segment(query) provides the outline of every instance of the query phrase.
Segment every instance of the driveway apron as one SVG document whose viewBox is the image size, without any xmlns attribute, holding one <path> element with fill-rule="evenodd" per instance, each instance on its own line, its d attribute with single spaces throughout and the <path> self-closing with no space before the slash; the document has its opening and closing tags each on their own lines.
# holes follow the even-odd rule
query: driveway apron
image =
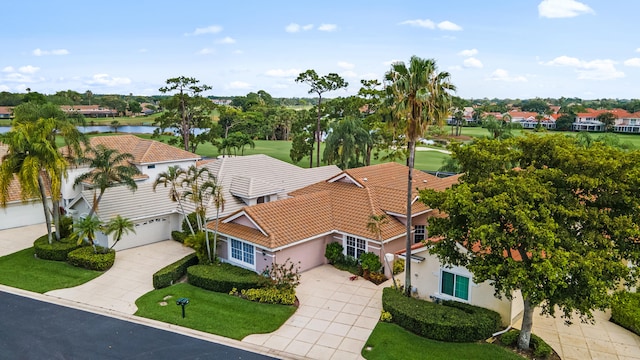
<svg viewBox="0 0 640 360">
<path fill-rule="evenodd" d="M 39 224 L 8 229 L 0 230 L 0 256 L 4 256 L 33 246 L 34 241 L 41 236 L 47 234 L 47 230 L 46 225 L 43 223 Z"/>
<path fill-rule="evenodd" d="M 338 270 L 328 264 L 302 273 L 301 282 L 296 291 L 300 304 L 296 313 L 274 332 L 269 334 L 259 334 L 247 336 L 242 341 L 280 351 L 282 356 L 314 359 L 362 359 L 360 353 L 365 343 L 379 319 L 382 308 L 381 295 L 384 285 L 377 286 L 361 278 L 352 282 L 350 273 Z"/>
</svg>

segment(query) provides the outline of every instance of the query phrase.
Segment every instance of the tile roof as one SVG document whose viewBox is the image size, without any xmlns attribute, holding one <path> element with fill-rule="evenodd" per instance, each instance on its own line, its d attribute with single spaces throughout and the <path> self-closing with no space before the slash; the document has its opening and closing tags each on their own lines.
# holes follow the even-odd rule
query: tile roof
<svg viewBox="0 0 640 360">
<path fill-rule="evenodd" d="M 219 231 L 224 234 L 250 241 L 263 247 L 273 249 L 289 245 L 296 242 L 333 232 L 339 232 L 370 239 L 375 237 L 367 228 L 370 216 L 391 213 L 402 216 L 406 212 L 406 187 L 407 167 L 396 163 L 389 163 L 347 170 L 329 179 L 292 192 L 291 198 L 268 203 L 245 207 L 220 222 Z M 459 177 L 439 178 L 417 170 L 413 174 L 418 189 L 430 188 L 441 190 L 457 182 Z M 383 225 L 381 235 L 384 240 L 389 240 L 405 234 L 405 225 L 393 216 L 389 216 L 390 221 Z M 267 234 L 266 236 L 257 230 L 233 222 L 242 217 L 248 217 Z M 424 212 L 429 210 L 422 202 L 414 202 L 412 206 L 413 213 Z M 210 222 L 207 227 L 214 229 L 216 223 Z"/>
<path fill-rule="evenodd" d="M 27 196 L 23 199 L 22 189 L 20 185 L 19 181 L 16 175 L 14 175 L 12 180 L 9 185 L 8 192 L 7 203 L 11 203 L 13 202 L 34 200 L 38 201 L 40 200 L 39 196 Z M 0 142 L 0 164 L 4 157 L 8 152 L 8 146 Z M 50 194 L 48 186 L 47 186 L 45 190 L 48 197 Z"/>
<path fill-rule="evenodd" d="M 111 136 L 99 136 L 90 138 L 90 143 L 92 147 L 102 145 L 108 148 L 115 149 L 122 153 L 131 153 L 134 157 L 133 163 L 138 165 L 173 161 L 188 160 L 199 160 L 202 158 L 198 155 L 158 141 L 153 140 L 143 139 L 134 135 L 113 135 Z"/>
<path fill-rule="evenodd" d="M 233 176 L 229 191 L 235 196 L 238 196 L 249 199 L 268 195 L 280 193 L 284 191 L 282 188 L 256 178 L 241 176 Z"/>
</svg>

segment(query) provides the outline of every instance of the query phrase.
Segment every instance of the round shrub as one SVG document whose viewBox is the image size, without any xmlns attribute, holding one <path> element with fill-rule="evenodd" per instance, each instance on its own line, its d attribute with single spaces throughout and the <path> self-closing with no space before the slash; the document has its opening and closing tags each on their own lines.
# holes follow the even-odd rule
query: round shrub
<svg viewBox="0 0 640 360">
<path fill-rule="evenodd" d="M 184 241 L 187 236 L 187 234 L 183 232 L 179 231 L 172 231 L 171 234 L 171 238 L 176 241 L 182 243 L 184 243 Z"/>
<path fill-rule="evenodd" d="M 332 242 L 326 245 L 325 256 L 330 264 L 335 264 L 340 263 L 342 262 L 344 257 L 343 252 L 343 246 L 338 242 Z"/>
<path fill-rule="evenodd" d="M 361 254 L 359 260 L 362 267 L 363 271 L 377 272 L 381 269 L 382 265 L 378 256 L 375 253 L 369 252 Z"/>
<path fill-rule="evenodd" d="M 191 266 L 187 269 L 188 283 L 198 287 L 217 292 L 228 293 L 234 288 L 238 291 L 255 288 L 260 288 L 269 284 L 270 280 L 250 270 L 242 268 L 226 263 L 207 265 L 197 265 Z"/>
<path fill-rule="evenodd" d="M 405 260 L 400 258 L 399 258 L 395 260 L 393 264 L 393 274 L 396 275 L 402 273 L 405 269 Z"/>
<path fill-rule="evenodd" d="M 638 335 L 640 335 L 640 293 L 621 292 L 616 294 L 612 303 L 611 310 L 611 321 L 633 332 Z"/>
<path fill-rule="evenodd" d="M 115 250 L 110 249 L 104 253 L 104 248 L 97 247 L 97 254 L 92 246 L 85 246 L 72 251 L 68 255 L 68 261 L 71 265 L 91 270 L 103 271 L 107 270 L 113 266 L 115 259 Z"/>
<path fill-rule="evenodd" d="M 553 352 L 552 347 L 545 342 L 541 338 L 536 335 L 532 333 L 530 338 L 530 342 L 529 347 L 532 351 L 535 358 L 544 359 L 550 356 Z M 500 336 L 500 341 L 503 345 L 511 347 L 517 346 L 517 342 L 520 335 L 520 330 L 513 329 L 505 333 Z"/>
<path fill-rule="evenodd" d="M 79 248 L 76 242 L 67 238 L 63 238 L 59 241 L 55 241 L 55 234 L 53 242 L 49 245 L 48 239 L 48 235 L 44 235 L 34 241 L 34 252 L 39 259 L 58 261 L 67 261 L 68 253 Z"/>
</svg>

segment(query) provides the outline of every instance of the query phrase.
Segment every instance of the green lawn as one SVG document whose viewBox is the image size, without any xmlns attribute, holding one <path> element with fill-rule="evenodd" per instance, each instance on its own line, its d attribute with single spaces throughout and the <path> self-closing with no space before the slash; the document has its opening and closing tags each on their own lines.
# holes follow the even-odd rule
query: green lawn
<svg viewBox="0 0 640 360">
<path fill-rule="evenodd" d="M 379 322 L 363 348 L 362 355 L 368 360 L 391 360 L 396 359 L 400 360 L 423 359 L 437 360 L 460 359 L 487 360 L 503 359 L 508 360 L 512 359 L 517 360 L 526 359 L 514 353 L 497 345 L 485 343 L 450 343 L 435 341 L 418 336 L 394 324 Z"/>
<path fill-rule="evenodd" d="M 185 283 L 181 283 L 159 290 L 154 290 L 140 297 L 136 302 L 138 309 L 135 315 L 182 326 L 226 337 L 239 340 L 251 334 L 275 332 L 297 309 L 292 306 L 256 303 L 226 294 L 209 291 Z M 183 297 L 189 298 L 190 302 L 186 307 L 186 318 L 182 318 L 180 306 L 176 305 L 176 300 Z M 165 306 L 160 305 L 163 301 L 167 302 Z"/>
<path fill-rule="evenodd" d="M 79 285 L 93 279 L 102 274 L 102 272 L 94 271 L 75 267 L 65 262 L 52 261 L 39 259 L 35 258 L 33 248 L 28 248 L 0 258 L 0 283 L 9 286 L 35 292 L 42 293 L 52 290 L 71 287 Z"/>
</svg>

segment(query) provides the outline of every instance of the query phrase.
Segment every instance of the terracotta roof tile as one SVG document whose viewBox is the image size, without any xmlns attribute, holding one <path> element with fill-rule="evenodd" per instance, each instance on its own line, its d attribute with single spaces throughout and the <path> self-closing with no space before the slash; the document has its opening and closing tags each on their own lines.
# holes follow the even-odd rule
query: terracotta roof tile
<svg viewBox="0 0 640 360">
<path fill-rule="evenodd" d="M 134 157 L 133 164 L 143 164 L 164 162 L 182 160 L 196 160 L 202 158 L 198 155 L 158 141 L 143 139 L 133 135 L 114 135 L 112 136 L 100 136 L 91 138 L 90 143 L 93 148 L 99 145 L 118 150 L 121 153 L 131 153 Z"/>
</svg>

